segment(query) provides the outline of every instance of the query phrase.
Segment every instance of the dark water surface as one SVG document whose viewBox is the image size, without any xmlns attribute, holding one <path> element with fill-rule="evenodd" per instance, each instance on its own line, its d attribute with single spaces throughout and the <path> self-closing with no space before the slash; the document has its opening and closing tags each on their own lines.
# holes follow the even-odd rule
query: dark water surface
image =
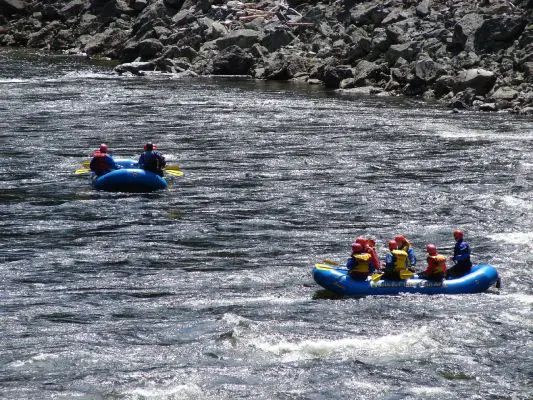
<svg viewBox="0 0 533 400">
<path fill-rule="evenodd" d="M 454 399 L 533 399 L 533 254 L 532 188 L 533 170 L 533 121 L 504 114 L 452 113 L 416 102 L 376 97 L 349 99 L 304 86 L 208 79 L 178 80 L 168 76 L 118 77 L 105 68 L 66 58 L 18 57 L 0 51 L 0 211 L 1 221 L 0 398 L 5 399 Z M 309 273 L 313 263 L 324 257 L 344 262 L 352 241 L 359 234 L 376 237 L 382 256 L 388 239 L 401 232 L 412 240 L 422 264 L 426 242 L 433 242 L 448 255 L 453 245 L 451 230 L 463 227 L 474 252 L 474 261 L 492 263 L 502 275 L 502 292 L 457 296 L 405 296 L 339 300 L 325 299 Z M 101 142 L 106 142 L 118 157 L 136 158 L 147 140 L 154 141 L 170 162 L 185 170 L 169 191 L 143 195 L 94 192 L 85 177 L 72 174 Z"/>
</svg>

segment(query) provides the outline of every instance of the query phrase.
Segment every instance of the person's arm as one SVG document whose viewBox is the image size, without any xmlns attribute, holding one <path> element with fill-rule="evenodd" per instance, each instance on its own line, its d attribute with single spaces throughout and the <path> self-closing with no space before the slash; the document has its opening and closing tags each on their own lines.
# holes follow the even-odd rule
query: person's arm
<svg viewBox="0 0 533 400">
<path fill-rule="evenodd" d="M 139 157 L 138 164 L 139 168 L 141 168 L 142 169 L 144 165 L 144 153 Z"/>
<path fill-rule="evenodd" d="M 346 264 L 346 268 L 349 270 L 351 270 L 354 266 L 355 260 L 351 257 L 347 260 Z"/>
<path fill-rule="evenodd" d="M 109 165 L 111 169 L 118 169 L 118 167 L 114 160 L 111 156 L 107 155 L 106 158 Z"/>
<path fill-rule="evenodd" d="M 393 267 L 394 262 L 393 255 L 389 253 L 385 257 L 385 267 L 384 265 L 385 270 L 389 270 L 393 269 L 394 265 Z"/>
<path fill-rule="evenodd" d="M 456 261 L 462 261 L 468 259 L 470 256 L 470 250 L 469 246 L 465 243 L 461 243 L 459 247 L 459 251 L 457 255 L 453 257 L 453 260 Z"/>
<path fill-rule="evenodd" d="M 408 256 L 410 264 L 410 266 L 414 267 L 415 266 L 417 261 L 416 256 L 413 249 L 411 248 L 409 248 L 408 252 Z"/>
</svg>

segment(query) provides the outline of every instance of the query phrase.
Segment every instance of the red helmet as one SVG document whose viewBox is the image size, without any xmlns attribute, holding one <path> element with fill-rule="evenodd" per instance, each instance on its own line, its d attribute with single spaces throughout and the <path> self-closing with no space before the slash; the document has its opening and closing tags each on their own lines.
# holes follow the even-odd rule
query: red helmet
<svg viewBox="0 0 533 400">
<path fill-rule="evenodd" d="M 107 153 L 108 149 L 108 146 L 105 144 L 101 144 L 99 149 L 100 153 Z"/>
<path fill-rule="evenodd" d="M 462 230 L 456 229 L 453 233 L 454 238 L 457 240 L 462 239 L 464 236 L 464 234 Z"/>
<path fill-rule="evenodd" d="M 354 242 L 351 246 L 352 248 L 352 252 L 355 253 L 359 253 L 363 252 L 364 247 L 359 243 Z"/>
<path fill-rule="evenodd" d="M 396 250 L 398 246 L 397 242 L 394 240 L 390 240 L 388 243 L 389 250 Z"/>
<path fill-rule="evenodd" d="M 394 240 L 399 244 L 405 242 L 405 237 L 402 235 L 398 235 L 396 236 L 395 236 Z"/>
<path fill-rule="evenodd" d="M 144 146 L 144 151 L 151 151 L 155 149 L 155 146 L 151 143 L 146 143 Z"/>
<path fill-rule="evenodd" d="M 367 241 L 364 237 L 360 236 L 356 238 L 355 243 L 356 243 L 360 244 L 363 248 L 367 245 Z"/>
<path fill-rule="evenodd" d="M 433 244 L 428 244 L 426 247 L 426 249 L 429 255 L 434 256 L 437 254 L 437 249 L 435 245 Z"/>
</svg>

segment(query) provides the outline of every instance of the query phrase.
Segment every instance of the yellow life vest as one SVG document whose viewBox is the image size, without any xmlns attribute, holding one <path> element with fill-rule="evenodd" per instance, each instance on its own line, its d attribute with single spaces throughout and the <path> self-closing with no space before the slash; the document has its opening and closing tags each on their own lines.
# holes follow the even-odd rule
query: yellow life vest
<svg viewBox="0 0 533 400">
<path fill-rule="evenodd" d="M 399 272 L 407 269 L 407 259 L 408 255 L 406 251 L 402 250 L 392 250 L 392 253 L 394 257 L 394 271 Z"/>
<path fill-rule="evenodd" d="M 446 270 L 446 256 L 438 254 L 439 255 L 433 256 L 428 256 L 428 263 L 430 259 L 433 260 L 433 264 L 434 268 L 432 272 L 434 274 L 440 273 L 444 273 Z"/>
<path fill-rule="evenodd" d="M 363 253 L 361 254 L 353 254 L 352 257 L 356 262 L 356 266 L 352 269 L 353 272 L 362 273 L 369 273 L 370 269 L 369 268 L 369 262 L 371 258 L 371 255 L 367 253 Z"/>
</svg>

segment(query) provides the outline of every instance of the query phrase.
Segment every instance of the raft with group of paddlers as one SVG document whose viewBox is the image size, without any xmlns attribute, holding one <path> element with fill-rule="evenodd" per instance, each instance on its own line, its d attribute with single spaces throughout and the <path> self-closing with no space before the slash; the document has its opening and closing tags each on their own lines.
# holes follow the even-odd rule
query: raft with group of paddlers
<svg viewBox="0 0 533 400">
<path fill-rule="evenodd" d="M 433 243 L 426 246 L 427 256 L 425 270 L 416 273 L 417 261 L 415 253 L 410 242 L 402 235 L 398 235 L 388 243 L 389 252 L 385 256 L 383 262 L 378 258 L 374 240 L 358 237 L 352 244 L 352 251 L 345 268 L 333 267 L 339 263 L 328 260 L 323 260 L 324 264 L 316 264 L 313 270 L 313 276 L 316 282 L 325 288 L 338 294 L 350 296 L 363 296 L 375 294 L 392 294 L 407 292 L 432 294 L 445 293 L 473 293 L 485 291 L 493 285 L 499 286 L 499 277 L 497 271 L 489 264 L 472 265 L 470 247 L 464 238 L 464 232 L 456 229 L 453 233 L 455 241 L 454 254 L 449 257 L 454 264 L 451 268 L 447 269 L 447 257 L 438 253 L 437 248 Z"/>
<path fill-rule="evenodd" d="M 168 183 L 164 176 L 165 173 L 171 176 L 182 176 L 183 172 L 176 166 L 168 166 L 164 156 L 156 148 L 152 143 L 146 143 L 142 153 L 137 161 L 129 159 L 120 159 L 115 160 L 110 153 L 107 144 L 101 144 L 98 150 L 94 152 L 90 162 L 87 163 L 86 168 L 79 169 L 74 172 L 77 174 L 92 173 L 92 177 L 91 181 L 94 188 L 99 190 L 112 191 L 135 192 L 151 192 L 157 190 L 168 188 Z"/>
</svg>

